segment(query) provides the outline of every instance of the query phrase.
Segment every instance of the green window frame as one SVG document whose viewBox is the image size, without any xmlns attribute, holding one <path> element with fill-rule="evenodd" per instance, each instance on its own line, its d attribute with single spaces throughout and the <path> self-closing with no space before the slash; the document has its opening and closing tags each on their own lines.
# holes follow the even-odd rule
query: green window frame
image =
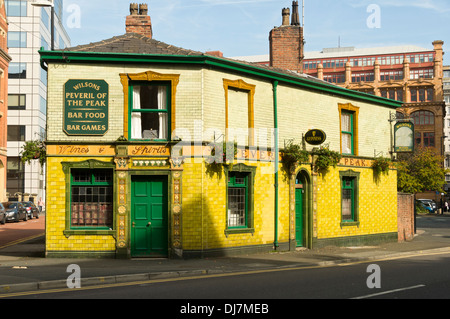
<svg viewBox="0 0 450 319">
<path fill-rule="evenodd" d="M 234 172 L 230 172 L 228 175 L 228 195 L 227 204 L 228 202 L 227 218 L 228 228 L 247 228 L 248 224 L 248 173 Z"/>
<path fill-rule="evenodd" d="M 340 173 L 341 189 L 341 226 L 359 226 L 359 183 L 360 173 L 350 170 L 343 172 L 342 170 Z"/>
<path fill-rule="evenodd" d="M 254 183 L 256 171 L 256 167 L 249 166 L 239 163 L 230 168 L 229 166 L 225 166 L 226 184 L 227 189 L 226 196 L 227 201 L 226 210 L 226 226 L 225 233 L 226 235 L 236 233 L 253 233 L 254 231 L 253 221 L 254 203 Z"/>
<path fill-rule="evenodd" d="M 129 86 L 129 112 L 128 116 L 129 122 L 128 139 L 132 141 L 170 141 L 171 135 L 171 83 L 167 81 L 132 81 Z"/>
<path fill-rule="evenodd" d="M 95 160 L 88 160 L 81 162 L 62 162 L 63 170 L 65 174 L 66 194 L 66 214 L 64 235 L 68 238 L 73 235 L 115 235 L 115 199 L 115 164 L 112 162 L 106 162 Z M 91 214 L 82 217 L 92 219 L 86 224 L 81 226 L 79 222 L 74 224 L 72 222 L 75 217 L 79 218 L 79 216 L 74 216 L 74 205 L 78 205 L 78 214 L 80 211 L 80 205 L 83 205 L 81 212 Z M 84 188 L 83 195 L 88 195 L 92 194 L 92 199 L 87 197 L 83 198 L 76 198 L 74 188 Z M 98 179 L 101 175 L 95 173 L 108 171 L 109 178 Z M 91 220 L 100 218 L 99 217 L 103 218 L 103 224 Z M 94 194 L 94 189 L 97 189 L 97 194 Z M 101 202 L 100 199 L 107 199 Z M 102 187 L 104 191 L 99 191 Z M 109 215 L 105 218 L 105 214 Z"/>
<path fill-rule="evenodd" d="M 109 169 L 72 169 L 70 174 L 71 178 L 71 228 L 88 229 L 96 228 L 99 229 L 109 229 L 113 227 L 113 171 Z"/>
<path fill-rule="evenodd" d="M 352 112 L 342 111 L 341 118 L 341 129 L 342 149 L 342 153 L 348 155 L 353 155 L 354 153 L 354 113 Z"/>
</svg>

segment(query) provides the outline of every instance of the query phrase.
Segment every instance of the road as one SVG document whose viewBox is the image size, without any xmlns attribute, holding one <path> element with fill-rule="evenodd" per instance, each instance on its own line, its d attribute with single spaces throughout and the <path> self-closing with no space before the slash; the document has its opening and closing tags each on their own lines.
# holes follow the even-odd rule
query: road
<svg viewBox="0 0 450 319">
<path fill-rule="evenodd" d="M 34 218 L 27 221 L 13 222 L 9 222 L 4 225 L 0 225 L 0 249 L 4 248 L 22 241 L 40 236 L 45 234 L 45 215 L 41 214 L 38 219 Z"/>
<path fill-rule="evenodd" d="M 382 260 L 324 267 L 309 267 L 285 269 L 250 271 L 243 274 L 222 274 L 206 276 L 158 280 L 136 283 L 125 283 L 112 286 L 105 285 L 101 287 L 84 287 L 77 289 L 63 289 L 59 291 L 40 291 L 13 297 L 18 299 L 108 299 L 147 300 L 149 306 L 165 306 L 168 299 L 172 301 L 167 310 L 167 317 L 182 317 L 182 311 L 188 311 L 187 305 L 195 307 L 190 311 L 211 309 L 199 306 L 214 306 L 215 312 L 209 316 L 224 315 L 224 311 L 233 311 L 232 303 L 253 303 L 264 302 L 271 310 L 271 314 L 294 310 L 294 304 L 285 305 L 289 300 L 314 299 L 433 299 L 450 298 L 450 272 L 449 267 L 450 253 L 446 252 L 438 252 L 389 260 Z M 450 216 L 418 217 L 418 228 L 427 231 L 419 240 L 439 241 L 450 248 Z M 249 306 L 244 309 L 260 309 L 257 305 Z"/>
<path fill-rule="evenodd" d="M 178 305 L 189 300 L 191 304 L 198 302 L 209 303 L 217 303 L 217 300 L 231 300 L 235 302 L 240 300 L 305 299 L 410 299 L 429 299 L 450 298 L 450 271 L 448 267 L 450 260 L 450 252 L 386 261 L 376 261 L 328 267 L 314 267 L 294 269 L 261 271 L 239 275 L 214 275 L 198 278 L 182 278 L 150 281 L 137 284 L 120 284 L 110 287 L 90 287 L 53 292 L 47 291 L 23 296 L 19 296 L 14 298 L 37 299 L 125 299 L 129 300 L 150 299 L 156 300 L 163 299 L 179 300 Z M 377 280 L 371 280 L 374 271 L 370 271 L 369 265 L 377 265 L 379 269 Z M 380 283 L 380 288 L 369 288 L 368 281 L 371 285 L 376 281 Z M 173 307 L 169 311 L 177 311 Z"/>
</svg>

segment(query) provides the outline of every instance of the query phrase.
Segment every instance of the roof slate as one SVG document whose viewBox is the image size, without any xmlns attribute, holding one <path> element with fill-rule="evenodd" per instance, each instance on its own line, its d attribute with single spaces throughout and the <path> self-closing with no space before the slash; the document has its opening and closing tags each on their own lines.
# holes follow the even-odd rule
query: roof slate
<svg viewBox="0 0 450 319">
<path fill-rule="evenodd" d="M 126 34 L 97 42 L 65 49 L 64 51 L 79 52 L 115 53 L 124 53 L 147 54 L 178 55 L 202 55 L 204 53 L 181 48 L 158 41 L 136 33 L 128 33 Z"/>
<path fill-rule="evenodd" d="M 208 55 L 202 52 L 181 48 L 135 33 L 128 33 L 126 34 L 97 42 L 65 49 L 61 51 L 78 52 L 114 53 L 148 54 L 167 55 L 201 56 Z M 222 57 L 220 59 L 237 62 L 259 68 L 299 77 L 312 81 L 329 85 L 334 85 L 329 83 L 308 75 L 282 69 L 267 66 L 255 63 Z"/>
<path fill-rule="evenodd" d="M 193 56 L 211 56 L 202 52 L 180 48 L 136 33 L 127 33 L 125 34 L 97 42 L 56 51 L 67 52 L 106 53 L 117 54 L 132 54 L 155 55 Z M 231 58 L 219 57 L 214 56 L 214 58 L 219 60 L 230 61 L 255 68 L 299 78 L 311 82 L 345 91 L 345 89 L 333 84 L 304 73 L 297 73 L 297 72 L 246 61 Z M 358 93 L 364 95 L 364 93 Z"/>
</svg>

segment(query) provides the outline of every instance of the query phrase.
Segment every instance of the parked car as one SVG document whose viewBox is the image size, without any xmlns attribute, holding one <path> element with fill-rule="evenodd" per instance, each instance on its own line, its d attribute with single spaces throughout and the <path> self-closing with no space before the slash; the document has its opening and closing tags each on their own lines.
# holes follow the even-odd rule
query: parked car
<svg viewBox="0 0 450 319">
<path fill-rule="evenodd" d="M 429 213 L 434 213 L 434 211 L 430 203 L 427 201 L 416 200 L 416 207 L 419 208 L 419 207 L 423 209 L 421 210 L 424 210 Z"/>
<path fill-rule="evenodd" d="M 0 203 L 0 224 L 4 225 L 6 222 L 6 211 L 2 203 Z"/>
<path fill-rule="evenodd" d="M 39 210 L 36 205 L 32 202 L 30 201 L 26 201 L 28 202 L 22 202 L 23 205 L 26 209 L 28 214 L 28 218 L 31 219 L 34 217 L 37 218 L 39 218 Z"/>
<path fill-rule="evenodd" d="M 28 221 L 28 215 L 26 209 L 21 202 L 7 202 L 3 204 L 6 210 L 6 221 L 12 221 L 17 222 L 20 220 Z"/>
<path fill-rule="evenodd" d="M 417 200 L 423 203 L 428 203 L 430 207 L 431 207 L 433 211 L 431 212 L 435 213 L 437 210 L 437 205 L 435 201 L 430 199 L 419 199 Z"/>
</svg>

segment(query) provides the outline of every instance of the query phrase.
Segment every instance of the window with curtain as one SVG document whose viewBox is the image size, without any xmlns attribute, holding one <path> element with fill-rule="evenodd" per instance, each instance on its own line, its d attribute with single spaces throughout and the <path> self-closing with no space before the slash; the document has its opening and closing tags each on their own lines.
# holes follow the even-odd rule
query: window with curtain
<svg viewBox="0 0 450 319">
<path fill-rule="evenodd" d="M 113 228 L 113 171 L 105 169 L 92 170 L 80 169 L 72 169 L 71 184 L 71 227 L 88 227 Z"/>
<path fill-rule="evenodd" d="M 342 153 L 345 154 L 353 154 L 353 114 L 349 112 L 342 112 L 341 117 L 341 135 Z"/>
<path fill-rule="evenodd" d="M 354 183 L 353 178 L 345 177 L 347 178 L 343 178 L 342 183 L 342 220 L 345 221 L 353 221 L 354 219 Z"/>
<path fill-rule="evenodd" d="M 248 173 L 244 173 L 230 172 L 228 178 L 228 227 L 247 227 L 248 185 Z"/>
<path fill-rule="evenodd" d="M 339 171 L 341 186 L 341 226 L 350 226 L 359 225 L 359 185 L 360 173 L 350 170 L 345 171 Z"/>
<path fill-rule="evenodd" d="M 130 107 L 131 117 L 131 139 L 138 140 L 169 140 L 169 85 L 164 83 L 152 84 L 147 84 L 132 84 L 132 90 Z"/>
</svg>

